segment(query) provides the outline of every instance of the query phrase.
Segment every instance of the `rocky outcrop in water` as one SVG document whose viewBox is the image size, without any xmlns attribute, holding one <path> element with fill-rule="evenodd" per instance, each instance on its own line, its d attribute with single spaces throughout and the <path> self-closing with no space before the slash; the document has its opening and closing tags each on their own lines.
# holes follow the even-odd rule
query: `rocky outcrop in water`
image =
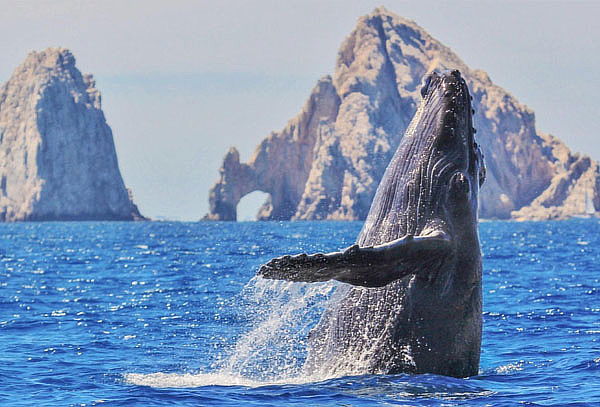
<svg viewBox="0 0 600 407">
<path fill-rule="evenodd" d="M 67 49 L 51 48 L 40 52 L 32 52 L 14 72 L 10 80 L 0 87 L 0 221 L 64 220 L 134 220 L 143 218 L 133 202 L 120 174 L 112 133 L 101 109 L 101 96 L 91 75 L 82 75 L 75 65 L 75 58 Z"/>
<path fill-rule="evenodd" d="M 576 216 L 587 217 L 596 216 L 594 208 L 600 208 L 600 168 L 597 162 L 584 155 L 573 153 L 558 139 L 550 135 L 540 134 L 545 142 L 552 150 L 552 154 L 557 158 L 553 163 L 555 175 L 546 189 L 528 205 L 517 211 L 512 212 L 512 217 L 518 220 L 545 220 L 564 219 Z"/>
<path fill-rule="evenodd" d="M 210 192 L 210 212 L 205 218 L 217 220 L 236 220 L 236 205 L 245 194 L 257 190 L 268 192 L 270 197 L 258 214 L 260 219 L 286 220 L 291 219 L 365 219 L 380 179 L 419 103 L 421 78 L 431 70 L 459 69 L 469 84 L 476 113 L 474 119 L 487 164 L 487 181 L 481 192 L 481 216 L 485 218 L 564 218 L 577 212 L 582 188 L 581 173 L 597 182 L 597 164 L 588 158 L 572 154 L 565 146 L 553 137 L 537 134 L 534 113 L 503 89 L 493 83 L 485 72 L 469 68 L 459 57 L 413 22 L 397 16 L 380 7 L 372 13 L 359 19 L 357 26 L 340 48 L 333 77 L 320 80 L 300 114 L 279 133 L 273 133 L 261 143 L 248 163 L 240 163 L 237 150 L 230 150 L 220 171 L 220 178 Z M 598 205 L 599 195 L 595 187 L 594 200 Z"/>
</svg>

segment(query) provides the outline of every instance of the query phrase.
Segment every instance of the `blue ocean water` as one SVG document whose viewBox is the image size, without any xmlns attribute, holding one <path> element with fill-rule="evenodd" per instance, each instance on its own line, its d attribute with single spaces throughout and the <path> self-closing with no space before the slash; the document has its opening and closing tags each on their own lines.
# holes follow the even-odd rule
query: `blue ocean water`
<svg viewBox="0 0 600 407">
<path fill-rule="evenodd" d="M 336 284 L 309 285 L 252 279 L 259 265 L 274 256 L 292 252 L 334 250 L 351 244 L 360 229 L 361 223 L 165 223 L 52 223 L 0 224 L 0 406 L 289 406 L 371 406 L 375 405 L 440 406 L 503 406 L 526 405 L 553 406 L 600 406 L 600 224 L 597 219 L 541 223 L 483 222 L 480 227 L 484 258 L 484 337 L 480 375 L 465 380 L 431 375 L 372 375 L 336 378 L 302 378 L 297 371 L 305 355 L 304 339 Z"/>
</svg>

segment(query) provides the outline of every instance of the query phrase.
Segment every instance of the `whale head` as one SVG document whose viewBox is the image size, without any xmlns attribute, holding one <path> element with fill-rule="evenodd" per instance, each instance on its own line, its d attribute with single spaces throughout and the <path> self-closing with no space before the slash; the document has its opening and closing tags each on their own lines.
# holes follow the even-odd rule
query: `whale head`
<svg viewBox="0 0 600 407">
<path fill-rule="evenodd" d="M 360 244 L 377 244 L 408 235 L 426 235 L 442 230 L 445 234 L 456 235 L 476 228 L 479 190 L 485 179 L 485 169 L 482 152 L 476 142 L 472 114 L 471 97 L 466 83 L 457 69 L 440 73 L 432 72 L 424 78 L 421 89 L 422 101 L 380 183 L 358 242 Z"/>
</svg>

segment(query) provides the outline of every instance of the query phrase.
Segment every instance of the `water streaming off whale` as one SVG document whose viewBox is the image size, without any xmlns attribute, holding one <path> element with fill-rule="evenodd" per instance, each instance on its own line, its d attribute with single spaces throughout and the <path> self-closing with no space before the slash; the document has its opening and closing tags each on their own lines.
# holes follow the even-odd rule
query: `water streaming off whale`
<svg viewBox="0 0 600 407">
<path fill-rule="evenodd" d="M 320 318 L 324 309 L 339 298 L 339 292 L 347 290 L 340 283 L 330 282 L 318 284 L 307 284 L 265 280 L 255 276 L 246 285 L 234 301 L 236 312 L 243 313 L 243 317 L 252 319 L 249 330 L 238 337 L 211 367 L 210 371 L 194 374 L 167 374 L 163 373 L 141 374 L 126 374 L 126 379 L 129 383 L 159 387 L 191 387 L 205 385 L 236 385 L 255 386 L 276 383 L 303 383 L 328 379 L 329 377 L 306 376 L 302 369 L 306 357 L 308 336 Z"/>
</svg>

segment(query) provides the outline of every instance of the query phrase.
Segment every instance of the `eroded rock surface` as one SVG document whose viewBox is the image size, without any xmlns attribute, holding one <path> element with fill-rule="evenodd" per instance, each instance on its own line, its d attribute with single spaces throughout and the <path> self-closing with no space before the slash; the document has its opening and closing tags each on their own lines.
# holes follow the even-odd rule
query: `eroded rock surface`
<svg viewBox="0 0 600 407">
<path fill-rule="evenodd" d="M 10 80 L 0 87 L 0 221 L 58 220 L 131 220 L 143 218 L 132 201 L 120 174 L 112 133 L 101 109 L 101 96 L 91 75 L 82 75 L 75 65 L 75 59 L 69 50 L 59 48 L 50 48 L 40 52 L 32 52 L 14 72 Z"/>
<path fill-rule="evenodd" d="M 209 195 L 210 213 L 204 218 L 212 220 L 236 220 L 236 205 L 243 196 L 253 191 L 258 190 L 270 193 L 270 197 L 260 210 L 258 215 L 259 219 L 280 220 L 288 220 L 294 216 L 314 161 L 313 151 L 323 143 L 322 139 L 329 139 L 328 130 L 337 115 L 340 101 L 330 77 L 325 77 L 318 82 L 299 115 L 290 121 L 282 131 L 271 133 L 258 147 L 247 163 L 240 163 L 238 151 L 234 148 L 230 149 L 220 170 L 220 180 L 211 190 Z"/>
<path fill-rule="evenodd" d="M 518 220 L 551 220 L 564 219 L 576 216 L 590 217 L 595 215 L 595 208 L 600 208 L 600 168 L 597 162 L 584 155 L 573 153 L 558 139 L 550 135 L 540 134 L 547 146 L 551 148 L 553 154 L 557 159 L 553 162 L 555 173 L 548 187 L 528 205 L 517 211 L 512 212 L 512 217 Z"/>
<path fill-rule="evenodd" d="M 555 138 L 536 133 L 534 113 L 505 90 L 494 84 L 485 72 L 469 68 L 459 57 L 413 22 L 397 16 L 383 8 L 377 8 L 374 12 L 359 19 L 357 26 L 341 46 L 333 76 L 320 81 L 299 115 L 290 121 L 285 129 L 266 138 L 246 164 L 240 163 L 237 151 L 229 151 L 220 172 L 220 178 L 210 192 L 210 211 L 206 219 L 235 220 L 237 203 L 245 194 L 257 190 L 268 192 L 270 197 L 258 214 L 260 219 L 338 219 L 353 220 L 365 218 L 380 179 L 419 103 L 421 78 L 431 70 L 459 69 L 469 84 L 476 112 L 474 120 L 487 163 L 487 181 L 480 195 L 481 217 L 505 219 L 514 216 L 520 219 L 559 218 L 567 217 L 580 210 L 584 180 L 597 177 L 597 164 L 588 158 L 573 154 Z M 594 201 L 599 204 L 598 188 L 594 187 Z"/>
</svg>

